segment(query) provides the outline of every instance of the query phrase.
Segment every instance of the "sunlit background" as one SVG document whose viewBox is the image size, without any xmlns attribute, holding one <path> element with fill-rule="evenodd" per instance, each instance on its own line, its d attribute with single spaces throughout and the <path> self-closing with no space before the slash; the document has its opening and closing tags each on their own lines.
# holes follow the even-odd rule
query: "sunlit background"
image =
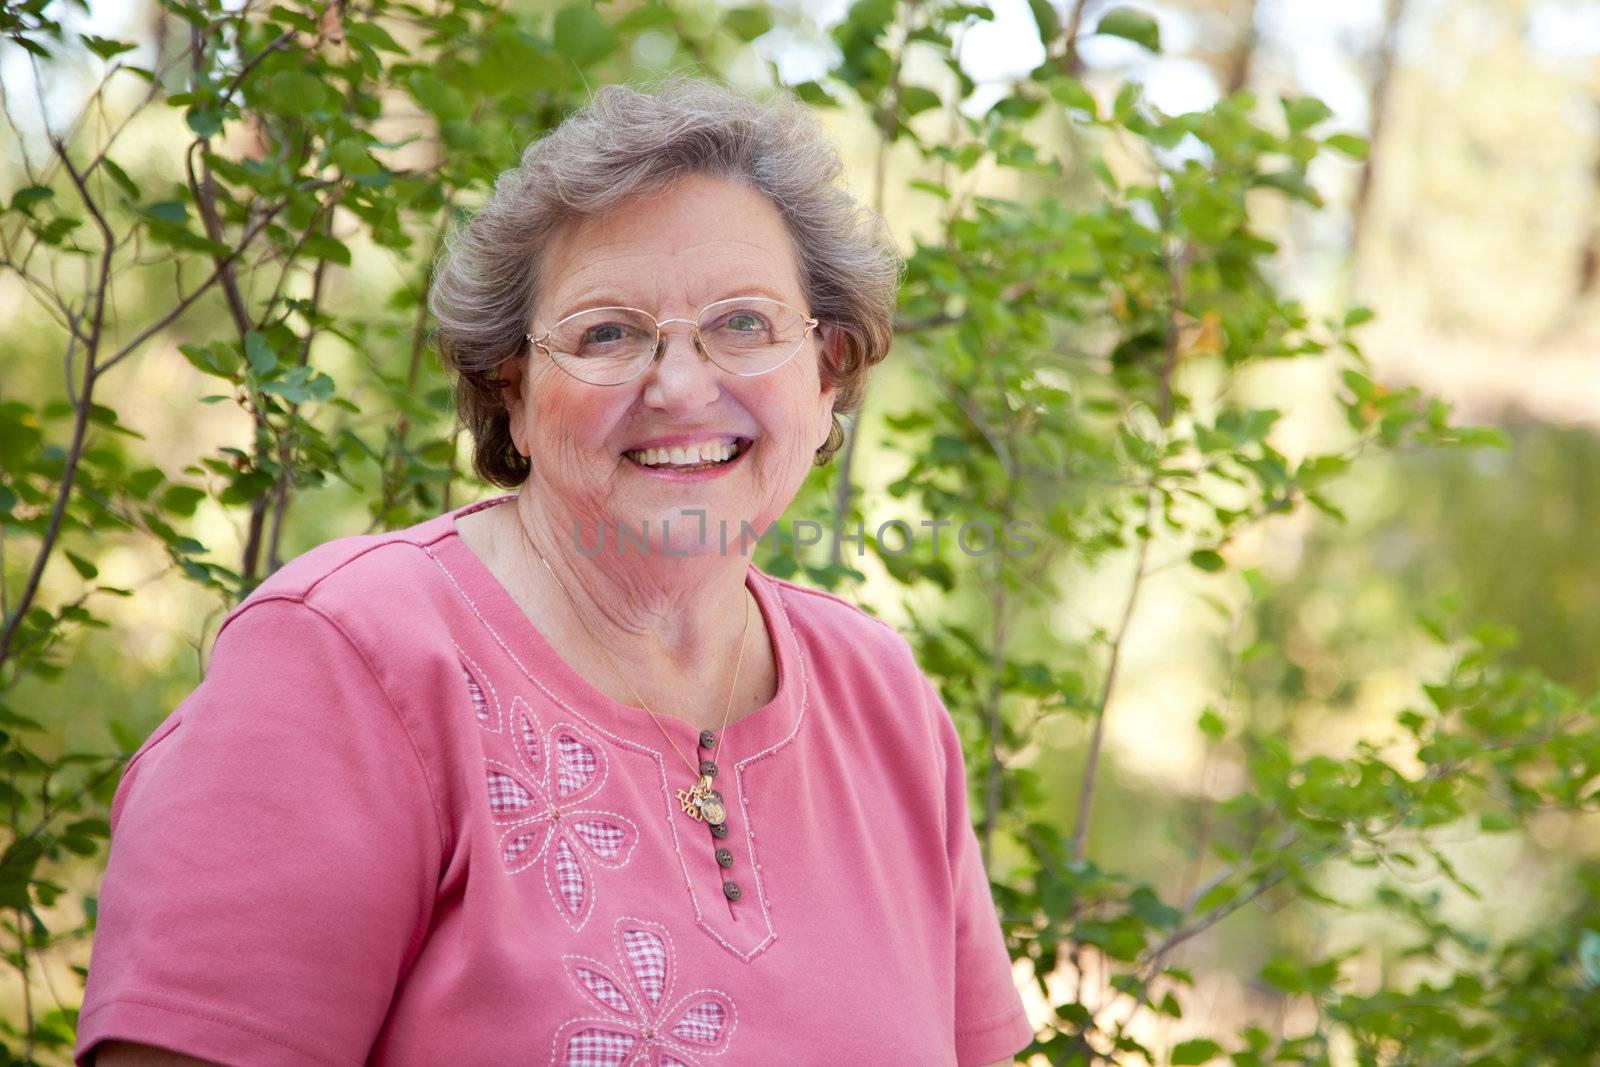
<svg viewBox="0 0 1600 1067">
<path fill-rule="evenodd" d="M 1204 599 L 1233 595 L 1183 567 L 1159 577 L 1143 596 L 1124 657 L 1124 682 L 1108 715 L 1108 761 L 1095 836 L 1103 864 L 1155 878 L 1187 828 L 1167 817 L 1182 797 L 1237 788 L 1239 768 L 1213 760 L 1187 723 L 1232 657 L 1259 641 L 1281 642 L 1289 660 L 1247 661 L 1227 683 L 1299 744 L 1338 750 L 1384 726 L 1442 655 L 1413 625 L 1417 610 L 1451 592 L 1469 618 L 1506 623 L 1522 635 L 1514 657 L 1579 690 L 1600 687 L 1600 165 L 1600 3 L 1595 0 L 1140 0 L 1161 24 L 1162 54 L 1108 37 L 1084 41 L 1085 82 L 1101 95 L 1132 78 L 1168 113 L 1202 108 L 1234 89 L 1320 96 L 1336 113 L 1331 125 L 1372 139 L 1368 161 L 1326 155 L 1311 173 L 1333 212 L 1283 212 L 1263 223 L 1282 248 L 1274 266 L 1281 284 L 1318 312 L 1360 303 L 1377 312 L 1363 343 L 1381 378 L 1451 400 L 1463 420 L 1500 426 L 1514 447 L 1373 459 L 1331 494 L 1349 518 L 1340 526 L 1310 511 L 1260 526 L 1232 557 L 1283 585 L 1269 606 L 1226 628 Z M 139 596 L 108 609 L 116 625 L 85 637 L 51 699 L 69 701 L 63 744 L 103 744 L 102 715 L 115 714 L 148 732 L 198 679 L 202 619 L 212 631 L 219 606 L 165 568 L 158 552 L 118 544 L 95 560 L 107 580 L 139 589 Z M 1539 918 L 1546 888 L 1565 864 L 1600 857 L 1600 826 L 1553 819 L 1525 837 L 1462 834 L 1449 851 L 1468 877 L 1505 890 L 1478 902 L 1444 890 L 1439 905 L 1501 934 Z M 1259 1008 L 1250 977 L 1281 942 L 1358 945 L 1383 934 L 1359 914 L 1312 923 L 1256 913 L 1226 924 L 1186 949 L 1201 979 L 1195 1012 L 1161 1024 L 1174 1039 Z M 168 347 L 143 353 L 118 405 L 144 436 L 151 463 L 173 469 L 239 435 L 242 415 L 229 404 L 197 410 L 203 380 Z M 21 142 L 0 143 L 0 195 L 46 158 L 40 118 L 76 115 L 96 74 L 54 70 L 40 99 L 27 53 L 0 43 L 0 85 Z M 831 64 L 828 28 L 846 8 L 834 2 L 777 6 L 783 16 L 732 75 L 751 90 L 819 77 Z M 964 69 L 995 92 L 1043 60 L 1029 4 L 1003 0 L 959 42 Z M 1289 455 L 1316 447 L 1339 429 L 1318 369 L 1288 364 L 1251 375 L 1252 398 L 1287 411 L 1278 445 Z M 12 277 L 0 276 L 0 397 L 60 393 L 60 362 L 32 351 L 26 336 L 47 326 Z M 917 405 L 917 382 L 890 358 L 868 403 L 859 470 L 867 513 L 898 517 L 881 490 L 900 470 L 881 415 Z M 1055 621 L 1065 633 L 1113 625 L 1127 564 L 1115 559 L 1075 578 Z M 909 149 L 889 153 L 886 216 L 907 250 L 937 227 L 937 201 L 903 190 L 920 162 Z M 848 110 L 823 112 L 859 196 L 874 200 L 878 146 L 868 117 Z M 332 494 L 333 505 L 301 518 L 285 554 L 366 527 L 359 501 Z M 181 112 L 148 113 L 122 135 L 132 153 L 160 157 L 182 141 Z M 119 0 L 92 6 L 96 33 L 145 39 L 154 5 Z M 360 245 L 343 285 L 392 287 L 415 265 Z M 234 518 L 206 502 L 200 511 L 204 540 L 225 554 L 242 539 Z M 1081 723 L 1044 737 L 1035 760 L 1042 766 L 1081 759 Z M 676 42 L 645 31 L 631 45 L 641 67 L 669 61 Z M 76 988 L 65 968 L 38 976 L 70 1000 Z M 1075 798 L 1064 789 L 1059 802 L 1065 823 Z M 1088 3 L 1086 22 L 1111 5 Z"/>
</svg>

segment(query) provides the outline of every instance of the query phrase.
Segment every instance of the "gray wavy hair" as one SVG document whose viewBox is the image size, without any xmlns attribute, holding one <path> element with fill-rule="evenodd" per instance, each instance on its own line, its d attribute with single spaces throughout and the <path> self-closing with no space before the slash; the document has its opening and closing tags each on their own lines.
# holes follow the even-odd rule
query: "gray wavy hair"
<svg viewBox="0 0 1600 1067">
<path fill-rule="evenodd" d="M 543 255 L 554 234 L 566 223 L 604 212 L 636 194 L 659 189 L 691 174 L 745 181 L 775 204 L 789 229 L 810 314 L 839 331 L 842 342 L 822 360 L 822 379 L 837 388 L 832 432 L 816 454 L 816 464 L 826 464 L 845 439 L 839 416 L 858 412 L 869 372 L 888 354 L 901 261 L 881 217 L 858 203 L 838 184 L 843 167 L 803 106 L 785 93 L 763 103 L 707 80 L 677 76 L 647 92 L 617 85 L 599 88 L 590 103 L 526 149 L 518 165 L 501 173 L 481 210 L 449 234 L 436 265 L 428 303 L 437 323 L 435 344 L 455 377 L 458 417 L 474 438 L 474 470 L 488 482 L 505 488 L 520 485 L 527 477 L 531 462 L 514 448 L 496 367 L 526 351 L 525 333 L 534 313 Z"/>
</svg>

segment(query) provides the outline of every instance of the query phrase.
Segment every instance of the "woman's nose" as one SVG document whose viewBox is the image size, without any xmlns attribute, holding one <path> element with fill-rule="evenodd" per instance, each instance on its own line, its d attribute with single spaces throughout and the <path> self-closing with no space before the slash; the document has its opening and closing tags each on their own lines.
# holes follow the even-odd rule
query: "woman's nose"
<svg viewBox="0 0 1600 1067">
<path fill-rule="evenodd" d="M 689 326 L 662 330 L 656 355 L 646 374 L 645 401 L 659 407 L 692 410 L 713 403 L 721 391 L 717 367 L 700 348 Z"/>
</svg>

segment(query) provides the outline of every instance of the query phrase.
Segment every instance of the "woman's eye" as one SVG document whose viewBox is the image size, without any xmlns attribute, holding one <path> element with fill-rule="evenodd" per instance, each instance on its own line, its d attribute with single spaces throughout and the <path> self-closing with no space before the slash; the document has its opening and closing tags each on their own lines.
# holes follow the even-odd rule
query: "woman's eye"
<svg viewBox="0 0 1600 1067">
<path fill-rule="evenodd" d="M 725 326 L 734 332 L 745 333 L 755 333 L 761 331 L 765 326 L 765 322 L 760 316 L 753 313 L 737 313 L 729 317 Z"/>
<path fill-rule="evenodd" d="M 600 344 L 613 343 L 623 340 L 628 332 L 619 324 L 606 324 L 599 326 L 593 327 L 587 331 L 583 339 L 586 344 Z"/>
</svg>

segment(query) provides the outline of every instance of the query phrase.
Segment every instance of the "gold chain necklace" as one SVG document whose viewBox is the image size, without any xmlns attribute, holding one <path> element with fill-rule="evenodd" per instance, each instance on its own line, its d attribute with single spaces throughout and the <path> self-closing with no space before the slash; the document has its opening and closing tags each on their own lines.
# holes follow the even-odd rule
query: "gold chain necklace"
<svg viewBox="0 0 1600 1067">
<path fill-rule="evenodd" d="M 722 796 L 712 785 L 717 772 L 716 757 L 719 752 L 727 726 L 744 656 L 750 622 L 750 593 L 745 592 L 745 618 L 739 653 L 721 728 L 716 735 L 710 759 L 697 765 L 686 756 L 656 715 L 633 687 L 628 677 L 588 625 L 575 600 L 558 578 L 548 562 L 530 538 L 524 538 L 573 607 L 575 615 L 591 640 L 607 659 L 615 672 L 624 682 L 640 707 L 647 712 L 680 757 L 696 777 L 696 783 L 689 789 L 677 790 L 677 798 L 684 813 L 696 821 L 704 820 L 716 827 L 726 822 L 726 809 Z M 706 745 L 705 731 L 701 732 L 701 744 Z"/>
</svg>

